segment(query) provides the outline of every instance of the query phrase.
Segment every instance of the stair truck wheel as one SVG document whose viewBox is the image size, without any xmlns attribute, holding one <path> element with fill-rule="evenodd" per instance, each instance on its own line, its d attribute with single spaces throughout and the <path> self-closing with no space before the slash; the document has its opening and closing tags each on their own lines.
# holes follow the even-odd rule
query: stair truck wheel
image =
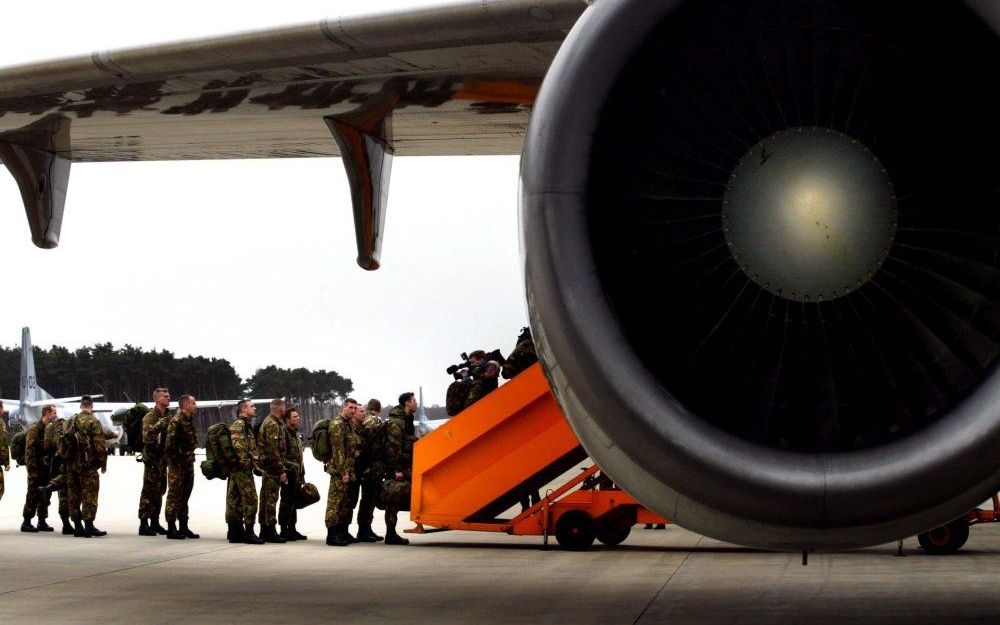
<svg viewBox="0 0 1000 625">
<path fill-rule="evenodd" d="M 944 525 L 918 535 L 918 540 L 920 545 L 926 553 L 936 555 L 952 554 L 957 552 L 967 541 L 969 534 L 969 525 L 963 517 Z"/>
<path fill-rule="evenodd" d="M 593 543 L 596 536 L 596 530 L 592 516 L 581 510 L 570 510 L 560 516 L 556 524 L 555 532 L 557 541 L 563 549 L 575 551 L 588 549 Z"/>
<path fill-rule="evenodd" d="M 603 515 L 596 519 L 596 539 L 606 546 L 616 546 L 626 540 L 630 533 L 632 527 L 636 522 L 636 513 L 633 507 L 620 507 L 607 514 Z"/>
<path fill-rule="evenodd" d="M 631 525 L 626 526 L 618 525 L 613 526 L 598 528 L 596 535 L 597 540 L 607 546 L 616 546 L 625 541 L 631 532 Z"/>
</svg>

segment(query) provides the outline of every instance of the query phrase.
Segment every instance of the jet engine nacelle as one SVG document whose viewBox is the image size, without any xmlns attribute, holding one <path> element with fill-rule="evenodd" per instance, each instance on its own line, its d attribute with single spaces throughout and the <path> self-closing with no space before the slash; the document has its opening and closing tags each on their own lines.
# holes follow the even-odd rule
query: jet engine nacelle
<svg viewBox="0 0 1000 625">
<path fill-rule="evenodd" d="M 960 516 L 1000 487 L 1000 382 L 995 369 L 1000 346 L 1000 162 L 1000 97 L 992 84 L 1000 69 L 997 10 L 988 2 L 895 3 L 884 0 L 602 0 L 587 10 L 559 51 L 537 99 L 522 161 L 522 224 L 528 297 L 537 348 L 558 399 L 588 452 L 623 487 L 655 511 L 696 532 L 739 543 L 774 548 L 838 548 L 882 543 L 917 533 Z"/>
</svg>

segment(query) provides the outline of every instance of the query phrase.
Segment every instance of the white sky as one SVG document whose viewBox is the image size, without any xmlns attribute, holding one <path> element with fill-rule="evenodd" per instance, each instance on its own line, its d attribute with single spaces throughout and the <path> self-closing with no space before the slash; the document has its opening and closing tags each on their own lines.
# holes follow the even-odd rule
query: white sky
<svg viewBox="0 0 1000 625">
<path fill-rule="evenodd" d="M 449 378 L 443 372 L 462 350 L 499 348 L 508 352 L 526 319 L 517 234 L 517 157 L 395 158 L 381 269 L 369 273 L 357 268 L 349 192 L 340 159 L 74 164 L 59 249 L 47 251 L 32 246 L 17 185 L 0 171 L 0 258 L 6 271 L 0 304 L 0 344 L 17 345 L 22 325 L 30 325 L 36 346 L 58 344 L 73 348 L 105 341 L 229 359 L 244 378 L 263 365 L 334 370 L 354 380 L 356 398 L 393 401 L 400 392 L 423 386 L 427 404 L 442 403 Z M 0 38 L 0 67 L 105 49 L 296 23 L 363 9 L 415 6 L 414 0 L 388 0 L 213 3 L 193 0 L 153 3 L 95 0 L 85 3 L 15 3 L 4 7 L 4 37 Z"/>
</svg>

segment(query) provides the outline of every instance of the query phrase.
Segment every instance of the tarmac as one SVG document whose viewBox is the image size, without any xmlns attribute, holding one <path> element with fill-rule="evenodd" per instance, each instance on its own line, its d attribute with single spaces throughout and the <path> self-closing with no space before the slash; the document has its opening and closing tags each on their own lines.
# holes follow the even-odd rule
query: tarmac
<svg viewBox="0 0 1000 625">
<path fill-rule="evenodd" d="M 711 540 L 670 525 L 666 531 L 650 531 L 637 526 L 622 545 L 612 548 L 597 545 L 588 552 L 563 552 L 553 545 L 545 549 L 540 538 L 463 532 L 410 535 L 410 547 L 364 544 L 339 549 L 324 545 L 323 501 L 300 512 L 299 528 L 310 540 L 282 545 L 232 545 L 225 541 L 224 482 L 197 477 L 191 504 L 191 528 L 203 536 L 198 540 L 171 541 L 137 536 L 136 506 L 141 482 L 141 466 L 130 457 L 112 457 L 102 481 L 97 524 L 110 536 L 90 539 L 18 532 L 25 487 L 24 468 L 6 473 L 6 492 L 0 504 L 0 623 L 373 623 L 627 623 L 901 623 L 1000 623 L 1000 525 L 973 527 L 968 545 L 957 556 L 924 556 L 914 537 L 904 541 L 904 557 L 895 557 L 896 544 L 845 553 L 812 555 L 808 566 L 801 565 L 801 555 L 759 552 Z M 325 494 L 328 476 L 313 462 L 306 475 Z M 58 521 L 54 497 L 49 522 Z M 376 532 L 385 528 L 377 516 Z M 401 528 L 410 525 L 401 514 Z"/>
</svg>

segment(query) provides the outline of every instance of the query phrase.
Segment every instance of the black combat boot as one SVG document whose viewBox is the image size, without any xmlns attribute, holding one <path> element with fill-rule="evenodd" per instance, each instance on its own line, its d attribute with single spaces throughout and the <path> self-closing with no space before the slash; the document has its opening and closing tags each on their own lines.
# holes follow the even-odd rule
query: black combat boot
<svg viewBox="0 0 1000 625">
<path fill-rule="evenodd" d="M 295 540 L 307 540 L 308 538 L 307 536 L 302 534 L 297 531 L 295 522 L 291 526 L 291 533 L 295 536 Z"/>
<path fill-rule="evenodd" d="M 199 539 L 200 535 L 195 533 L 189 529 L 188 524 L 188 519 L 180 519 L 180 528 L 179 532 L 183 534 L 186 538 L 191 539 Z"/>
<path fill-rule="evenodd" d="M 151 530 L 155 532 L 156 535 L 167 535 L 167 529 L 160 525 L 158 519 L 158 515 L 149 519 L 149 526 Z"/>
<path fill-rule="evenodd" d="M 39 516 L 38 521 L 36 528 L 38 532 L 53 532 L 55 529 L 48 525 L 45 517 Z"/>
<path fill-rule="evenodd" d="M 245 542 L 245 537 L 243 525 L 241 523 L 227 522 L 228 531 L 227 532 L 227 540 L 231 543 L 241 543 Z"/>
<path fill-rule="evenodd" d="M 92 520 L 87 520 L 84 522 L 85 526 L 85 531 L 88 537 L 102 537 L 107 535 L 107 532 L 99 529 L 95 527 Z"/>
<path fill-rule="evenodd" d="M 287 542 L 286 540 L 277 534 L 276 528 L 276 524 L 270 524 L 262 527 L 261 537 L 265 542 L 270 543 L 283 544 Z"/>
<path fill-rule="evenodd" d="M 74 535 L 75 532 L 73 527 L 68 516 L 60 516 L 62 523 L 62 535 Z"/>
<path fill-rule="evenodd" d="M 186 535 L 182 533 L 177 530 L 175 521 L 171 520 L 168 520 L 168 526 L 166 535 L 167 539 L 186 539 Z"/>
<path fill-rule="evenodd" d="M 245 543 L 257 545 L 264 544 L 264 540 L 257 536 L 254 531 L 254 525 L 252 522 L 244 525 Z"/>
<path fill-rule="evenodd" d="M 346 546 L 349 544 L 345 536 L 341 533 L 339 524 L 328 527 L 326 543 L 329 546 Z"/>
<path fill-rule="evenodd" d="M 74 537 L 90 537 L 86 532 L 83 525 L 82 521 L 78 520 L 73 520 L 74 531 L 73 532 Z"/>
<path fill-rule="evenodd" d="M 374 533 L 369 522 L 363 524 L 359 524 L 359 529 L 357 535 L 357 540 L 360 542 L 366 542 L 370 543 L 377 542 L 384 538 Z"/>
<path fill-rule="evenodd" d="M 138 535 L 143 536 L 157 536 L 157 532 L 150 527 L 149 519 L 145 518 L 141 518 L 138 533 Z"/>
<path fill-rule="evenodd" d="M 283 524 L 280 531 L 279 536 L 289 542 L 299 540 L 293 532 L 292 533 L 291 525 L 287 525 Z"/>
<path fill-rule="evenodd" d="M 31 519 L 33 518 L 33 514 L 28 516 L 25 516 L 22 524 L 20 528 L 21 532 L 33 533 L 37 533 L 39 531 L 31 523 Z"/>
<path fill-rule="evenodd" d="M 397 515 L 394 511 L 392 512 L 387 511 L 385 516 L 387 528 L 385 539 L 385 545 L 409 545 L 409 540 L 398 535 L 396 531 Z"/>
<path fill-rule="evenodd" d="M 341 529 L 343 534 L 347 539 L 349 544 L 354 544 L 359 542 L 358 538 L 357 538 L 349 532 L 349 522 L 341 523 Z"/>
</svg>

